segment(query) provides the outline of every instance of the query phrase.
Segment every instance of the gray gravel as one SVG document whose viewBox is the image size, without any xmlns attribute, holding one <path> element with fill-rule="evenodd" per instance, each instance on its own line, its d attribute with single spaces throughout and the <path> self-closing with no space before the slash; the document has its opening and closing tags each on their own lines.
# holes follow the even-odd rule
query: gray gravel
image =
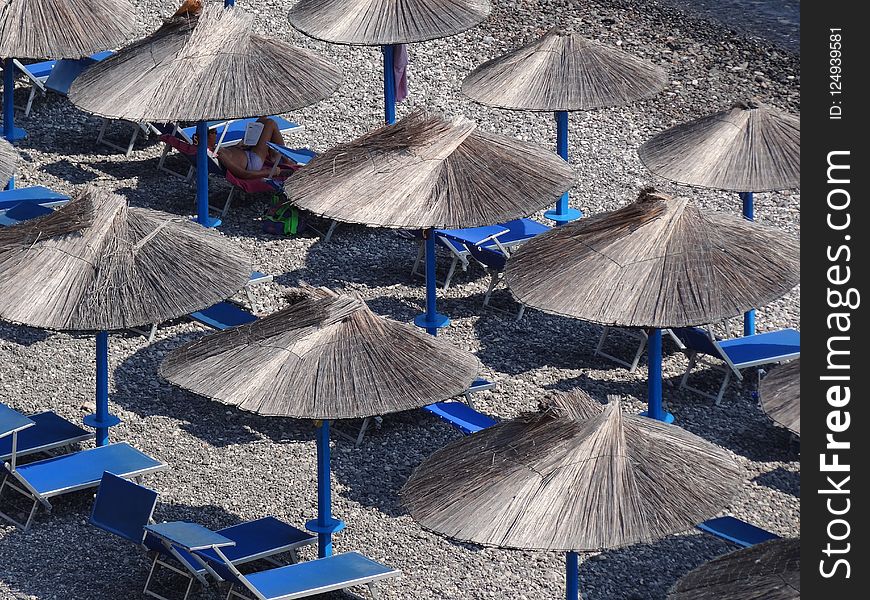
<svg viewBox="0 0 870 600">
<path fill-rule="evenodd" d="M 679 188 L 655 179 L 640 165 L 634 150 L 652 134 L 673 124 L 718 110 L 749 95 L 785 109 L 799 111 L 799 56 L 653 2 L 638 0 L 500 0 L 487 23 L 455 38 L 411 46 L 411 98 L 399 107 L 400 116 L 417 106 L 474 117 L 486 128 L 553 147 L 554 127 L 551 116 L 486 109 L 464 100 L 457 92 L 462 78 L 474 66 L 561 24 L 654 61 L 670 71 L 670 84 L 661 96 L 629 107 L 571 116 L 571 162 L 578 175 L 571 202 L 590 214 L 619 207 L 650 183 L 691 196 L 709 208 L 738 212 L 740 204 L 733 194 Z M 315 514 L 315 446 L 310 422 L 256 417 L 182 392 L 157 378 L 157 364 L 167 352 L 205 330 L 186 321 L 163 325 L 154 344 L 130 333 L 110 336 L 112 410 L 124 420 L 111 434 L 172 464 L 172 470 L 149 477 L 148 484 L 161 492 L 157 519 L 189 519 L 217 528 L 270 513 L 299 525 Z M 349 526 L 335 538 L 337 551 L 356 549 L 403 570 L 403 578 L 381 586 L 384 598 L 563 598 L 564 558 L 557 554 L 494 550 L 456 544 L 420 529 L 398 503 L 397 492 L 416 464 L 460 433 L 418 411 L 388 417 L 358 449 L 340 440 L 333 445 L 334 510 Z M 613 392 L 629 398 L 628 409 L 642 409 L 646 379 L 644 367 L 634 374 L 592 355 L 600 329 L 585 323 L 547 316 L 531 309 L 519 324 L 509 315 L 480 308 L 487 277 L 474 266 L 439 301 L 439 308 L 454 320 L 444 335 L 480 356 L 487 377 L 499 383 L 496 390 L 479 395 L 478 408 L 504 419 L 532 409 L 549 390 L 581 386 L 600 397 Z M 360 292 L 378 313 L 409 321 L 423 304 L 422 284 L 408 275 L 417 248 L 390 232 L 341 225 L 328 245 L 312 237 L 284 239 L 261 234 L 258 220 L 268 199 L 255 198 L 233 210 L 221 231 L 251 252 L 258 269 L 277 275 L 275 283 L 258 287 L 255 308 L 261 315 L 280 307 L 282 290 L 301 281 Z M 0 525 L 0 598 L 137 598 L 147 572 L 146 557 L 138 549 L 86 525 L 92 494 L 80 493 L 56 500 L 53 515 L 40 514 L 29 535 Z M 187 215 L 194 210 L 190 187 L 155 171 L 160 146 L 152 141 L 139 144 L 130 159 L 96 146 L 97 120 L 74 109 L 63 97 L 38 98 L 31 118 L 19 120 L 31 136 L 19 146 L 26 162 L 17 181 L 71 192 L 86 182 L 117 190 L 136 204 Z M 732 452 L 748 471 L 743 489 L 726 511 L 783 535 L 799 535 L 799 450 L 787 432 L 772 425 L 758 409 L 750 384 L 731 387 L 721 405 L 665 387 L 666 400 L 681 425 Z M 76 422 L 92 408 L 94 338 L 42 332 L 0 324 L 0 399 L 22 411 L 53 409 Z M 291 29 L 285 17 L 289 3 L 238 1 L 258 14 L 258 29 L 324 53 L 344 68 L 347 79 L 337 96 L 291 116 L 307 128 L 290 141 L 322 150 L 374 128 L 381 120 L 380 54 L 376 49 L 332 46 L 305 38 Z M 733 547 L 692 531 L 649 545 L 602 553 L 582 563 L 581 574 L 585 598 L 592 600 L 658 599 L 682 573 Z M 799 234 L 798 193 L 758 195 L 758 220 Z M 759 329 L 800 326 L 799 289 L 758 312 Z M 176 0 L 139 0 L 144 33 L 175 8 Z M 675 383 L 687 361 L 672 351 L 664 360 L 665 377 Z M 509 294 L 500 291 L 493 302 L 514 311 Z M 617 352 L 631 353 L 631 340 L 615 341 Z M 213 180 L 212 194 L 222 198 L 228 188 Z M 713 386 L 716 375 L 709 370 L 698 378 Z M 217 598 L 217 593 L 195 591 L 200 597 Z"/>
</svg>

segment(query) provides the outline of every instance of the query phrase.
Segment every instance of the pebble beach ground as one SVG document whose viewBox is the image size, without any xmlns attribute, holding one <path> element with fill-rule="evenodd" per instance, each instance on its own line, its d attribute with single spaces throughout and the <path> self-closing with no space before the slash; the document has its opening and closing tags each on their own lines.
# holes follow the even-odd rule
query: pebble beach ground
<svg viewBox="0 0 870 600">
<path fill-rule="evenodd" d="M 576 177 L 571 203 L 589 215 L 623 206 L 646 184 L 693 198 L 707 208 L 737 213 L 740 201 L 732 194 L 675 186 L 649 174 L 637 159 L 636 148 L 657 131 L 750 97 L 793 112 L 800 112 L 799 56 L 782 45 L 749 36 L 660 3 L 637 0 L 496 0 L 492 16 L 481 25 L 457 37 L 411 45 L 410 98 L 399 106 L 400 116 L 417 107 L 475 118 L 483 128 L 554 147 L 553 116 L 491 109 L 472 104 L 458 93 L 461 80 L 474 66 L 536 37 L 556 24 L 654 61 L 669 71 L 669 83 L 662 95 L 627 107 L 571 115 L 569 152 Z M 165 353 L 206 332 L 202 326 L 182 321 L 162 325 L 153 344 L 133 332 L 110 335 L 110 409 L 124 420 L 111 434 L 170 464 L 171 470 L 149 477 L 146 483 L 160 492 L 157 520 L 190 520 L 215 528 L 270 514 L 299 525 L 315 515 L 315 447 L 311 422 L 258 417 L 181 391 L 158 378 L 157 367 Z M 551 553 L 507 551 L 458 544 L 420 529 L 400 504 L 397 493 L 416 464 L 461 433 L 419 411 L 390 416 L 357 447 L 341 439 L 334 440 L 333 479 L 334 513 L 349 524 L 336 538 L 336 551 L 357 549 L 404 572 L 402 577 L 379 586 L 383 598 L 552 599 L 564 597 L 564 556 Z M 453 320 L 444 334 L 460 347 L 476 352 L 497 389 L 478 395 L 477 409 L 504 419 L 533 409 L 549 391 L 582 387 L 601 400 L 608 393 L 623 396 L 626 410 L 641 411 L 646 394 L 645 359 L 635 374 L 593 354 L 600 327 L 529 310 L 523 320 L 480 306 L 488 278 L 474 265 L 446 292 L 439 292 L 439 309 Z M 275 282 L 254 288 L 255 312 L 265 315 L 281 307 L 283 290 L 302 282 L 361 293 L 377 313 L 408 322 L 422 308 L 422 281 L 409 275 L 417 245 L 389 231 L 341 225 L 327 244 L 312 236 L 287 239 L 262 234 L 259 221 L 269 198 L 257 197 L 236 204 L 220 231 L 251 253 L 256 269 L 276 275 Z M 41 513 L 29 534 L 0 524 L 0 599 L 137 599 L 149 568 L 145 553 L 86 524 L 93 494 L 79 493 L 57 499 L 52 514 Z M 139 142 L 130 158 L 95 144 L 99 120 L 75 109 L 65 98 L 50 95 L 36 100 L 32 116 L 17 121 L 31 136 L 17 145 L 24 159 L 18 175 L 18 185 L 44 185 L 69 194 L 87 184 L 115 190 L 135 204 L 183 215 L 193 212 L 193 189 L 155 169 L 162 147 L 153 139 Z M 752 393 L 756 381 L 751 376 L 745 385 L 731 385 L 721 405 L 666 385 L 665 400 L 680 425 L 733 453 L 746 470 L 745 484 L 725 511 L 784 536 L 800 535 L 798 445 L 762 414 Z M 21 411 L 53 410 L 76 422 L 93 409 L 94 337 L 45 332 L 0 323 L 0 400 Z M 381 55 L 375 48 L 328 45 L 296 33 L 285 18 L 290 2 L 237 0 L 237 5 L 256 13 L 258 30 L 321 52 L 343 68 L 346 82 L 334 97 L 288 117 L 306 127 L 287 142 L 321 151 L 373 129 L 382 120 Z M 697 531 L 656 542 L 583 557 L 580 585 L 587 600 L 657 600 L 686 571 L 734 547 Z M 800 234 L 799 192 L 758 194 L 755 207 L 760 222 Z M 800 326 L 800 293 L 797 289 L 758 312 L 760 330 Z M 133 0 L 140 10 L 141 35 L 153 29 L 177 7 L 174 0 Z M 665 380 L 676 385 L 687 361 L 671 348 L 664 361 Z M 494 296 L 494 303 L 514 312 L 516 305 L 503 289 Z M 634 350 L 633 340 L 616 338 L 613 351 L 628 355 Z M 720 373 L 709 370 L 699 374 L 699 383 L 714 386 Z M 212 180 L 214 200 L 229 193 L 225 183 Z M 193 597 L 222 598 L 217 590 L 196 588 Z M 111 135 L 127 134 L 127 125 L 114 124 Z"/>
</svg>

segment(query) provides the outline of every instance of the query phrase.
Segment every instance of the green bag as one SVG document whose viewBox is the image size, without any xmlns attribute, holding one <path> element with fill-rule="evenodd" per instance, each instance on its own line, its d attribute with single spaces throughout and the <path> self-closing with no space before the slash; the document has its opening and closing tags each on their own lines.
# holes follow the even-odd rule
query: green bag
<svg viewBox="0 0 870 600">
<path fill-rule="evenodd" d="M 298 209 L 286 202 L 279 204 L 277 196 L 273 196 L 272 205 L 267 212 L 263 219 L 262 226 L 264 232 L 279 235 L 294 236 L 299 234 L 303 231 L 305 226 L 303 218 Z"/>
</svg>

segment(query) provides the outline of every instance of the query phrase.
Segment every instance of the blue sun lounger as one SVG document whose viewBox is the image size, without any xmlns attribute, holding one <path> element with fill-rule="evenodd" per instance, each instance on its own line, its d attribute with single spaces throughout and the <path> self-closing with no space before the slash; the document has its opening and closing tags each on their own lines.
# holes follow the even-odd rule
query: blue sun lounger
<svg viewBox="0 0 870 600">
<path fill-rule="evenodd" d="M 190 523 L 165 523 L 145 527 L 150 533 L 162 539 L 168 545 L 174 545 L 190 552 L 231 585 L 227 598 L 254 598 L 258 600 L 291 600 L 359 586 L 367 586 L 375 598 L 375 582 L 401 575 L 400 571 L 368 558 L 357 552 L 349 552 L 243 575 L 228 557 L 234 542 L 225 536 Z"/>
<path fill-rule="evenodd" d="M 186 600 L 195 580 L 205 585 L 210 584 L 206 575 L 211 574 L 219 581 L 217 576 L 186 550 L 164 543 L 162 539 L 146 532 L 145 527 L 151 523 L 158 496 L 157 492 L 109 473 L 104 473 L 94 503 L 90 519 L 92 525 L 154 552 L 154 556 L 143 592 L 147 595 L 163 600 L 168 600 L 151 588 L 155 573 L 162 567 L 188 579 L 184 596 Z M 288 553 L 293 563 L 298 560 L 296 552 L 299 548 L 316 543 L 316 536 L 291 526 L 273 517 L 266 517 L 222 529 L 216 532 L 236 543 L 226 553 L 228 559 L 237 565 L 263 559 L 274 562 L 273 556 Z"/>
<path fill-rule="evenodd" d="M 31 186 L 0 191 L 0 210 L 7 210 L 14 207 L 19 204 L 24 203 L 38 204 L 50 207 L 59 205 L 68 202 L 71 197 L 54 191 L 44 186 Z"/>
<path fill-rule="evenodd" d="M 500 224 L 462 229 L 444 229 L 435 231 L 436 239 L 442 247 L 446 248 L 452 254 L 452 261 L 443 284 L 443 290 L 448 289 L 456 270 L 457 266 L 461 266 L 463 271 L 468 269 L 470 252 L 468 246 L 479 246 L 489 249 L 497 249 L 499 244 L 506 248 L 515 247 L 549 230 L 551 228 L 529 218 L 520 218 Z M 412 275 L 424 276 L 419 270 L 423 261 L 424 249 L 421 239 L 417 257 L 412 268 Z"/>
<path fill-rule="evenodd" d="M 691 327 L 672 329 L 673 334 L 680 342 L 689 360 L 687 369 L 681 380 L 680 389 L 687 389 L 715 400 L 716 404 L 720 403 L 733 373 L 738 380 L 743 381 L 742 369 L 791 360 L 800 357 L 800 332 L 793 329 L 784 329 L 724 340 L 718 339 L 709 326 L 705 328 Z M 703 360 L 703 356 L 710 356 L 725 362 L 724 366 L 717 363 L 707 363 L 725 372 L 725 376 L 717 393 L 711 394 L 688 384 L 688 377 L 696 365 Z"/>
<path fill-rule="evenodd" d="M 0 512 L 0 517 L 27 531 L 39 506 L 44 506 L 49 512 L 52 507 L 50 498 L 73 492 L 98 486 L 104 472 L 108 471 L 125 478 L 140 478 L 147 474 L 167 469 L 168 465 L 148 456 L 126 443 L 115 443 L 29 463 L 16 468 L 15 463 L 17 452 L 14 446 L 10 464 L 5 464 L 0 472 L 4 479 L 0 487 L 0 500 L 7 487 L 34 502 L 23 524 L 7 513 Z"/>
<path fill-rule="evenodd" d="M 13 444 L 16 458 L 50 451 L 94 438 L 92 433 L 50 411 L 25 416 L 0 403 L 0 461 L 10 460 L 13 456 Z M 12 425 L 13 421 L 27 424 L 24 428 L 16 431 Z M 19 417 L 24 417 L 25 421 L 21 421 Z"/>
<path fill-rule="evenodd" d="M 767 541 L 780 538 L 780 536 L 732 516 L 725 516 L 708 520 L 698 525 L 697 528 L 716 537 L 736 544 L 744 548 Z"/>
<path fill-rule="evenodd" d="M 476 379 L 464 394 L 465 402 L 453 400 L 435 403 L 422 408 L 468 435 L 496 424 L 496 420 L 489 416 L 479 412 L 473 407 L 472 397 L 473 393 L 494 388 L 495 384 L 484 379 Z"/>
</svg>

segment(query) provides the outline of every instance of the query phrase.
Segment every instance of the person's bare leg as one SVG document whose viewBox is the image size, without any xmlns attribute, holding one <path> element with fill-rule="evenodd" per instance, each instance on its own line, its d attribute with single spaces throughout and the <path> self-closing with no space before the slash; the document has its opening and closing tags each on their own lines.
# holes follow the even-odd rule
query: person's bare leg
<svg viewBox="0 0 870 600">
<path fill-rule="evenodd" d="M 261 117 L 257 120 L 265 126 L 257 143 L 251 150 L 261 157 L 265 162 L 271 158 L 273 162 L 277 159 L 278 155 L 267 146 L 268 142 L 284 146 L 284 139 L 277 124 L 273 119 L 266 117 Z"/>
</svg>

